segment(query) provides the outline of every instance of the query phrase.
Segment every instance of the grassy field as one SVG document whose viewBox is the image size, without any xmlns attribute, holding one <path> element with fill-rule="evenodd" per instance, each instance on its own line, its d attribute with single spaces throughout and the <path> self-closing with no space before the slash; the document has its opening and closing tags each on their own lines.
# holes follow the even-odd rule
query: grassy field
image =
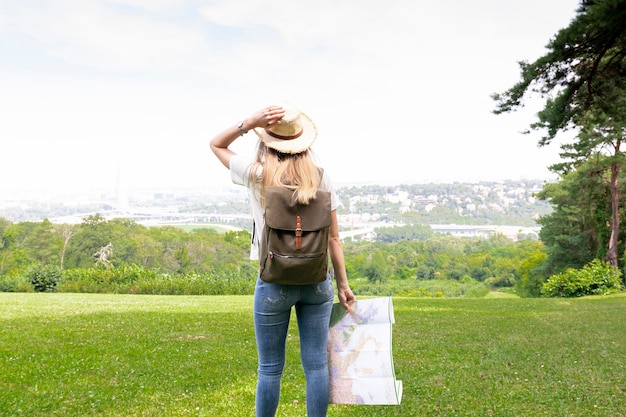
<svg viewBox="0 0 626 417">
<path fill-rule="evenodd" d="M 253 416 L 256 363 L 250 296 L 167 296 L 0 293 L 0 416 L 221 416 Z M 330 406 L 329 416 L 536 416 L 609 417 L 626 416 L 626 295 L 579 299 L 430 299 L 394 298 L 396 322 L 394 329 L 394 360 L 397 376 L 405 384 L 401 406 Z M 279 416 L 305 416 L 303 375 L 299 364 L 297 328 L 293 326 L 289 336 L 288 366 L 285 373 Z"/>
</svg>

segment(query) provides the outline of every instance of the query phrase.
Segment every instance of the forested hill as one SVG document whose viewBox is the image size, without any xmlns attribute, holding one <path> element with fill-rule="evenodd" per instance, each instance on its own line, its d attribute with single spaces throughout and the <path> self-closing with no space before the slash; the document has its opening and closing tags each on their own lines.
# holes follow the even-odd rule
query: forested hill
<svg viewBox="0 0 626 417">
<path fill-rule="evenodd" d="M 534 195 L 542 189 L 543 182 L 539 180 L 497 182 L 408 184 L 402 185 L 336 185 L 342 205 L 338 212 L 344 219 L 348 216 L 365 221 L 377 221 L 395 223 L 498 225 L 535 226 L 537 218 L 552 211 L 548 202 L 537 200 Z M 249 215 L 246 192 L 240 187 L 235 186 L 226 190 L 155 190 L 124 191 L 127 200 L 123 202 L 130 210 L 154 213 L 201 213 Z M 50 219 L 99 213 L 105 216 L 113 215 L 120 203 L 118 191 L 111 190 L 90 195 L 65 196 L 61 199 L 50 198 L 10 200 L 0 201 L 0 216 L 12 222 L 31 221 L 40 221 L 46 218 Z M 247 218 L 239 221 L 241 227 L 248 228 L 250 224 Z"/>
</svg>

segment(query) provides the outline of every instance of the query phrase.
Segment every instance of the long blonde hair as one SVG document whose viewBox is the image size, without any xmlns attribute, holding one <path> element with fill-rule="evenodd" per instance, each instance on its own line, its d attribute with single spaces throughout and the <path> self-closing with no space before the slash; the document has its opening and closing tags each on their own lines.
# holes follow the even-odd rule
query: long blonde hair
<svg viewBox="0 0 626 417">
<path fill-rule="evenodd" d="M 255 186 L 258 193 L 261 206 L 265 207 L 265 186 L 282 186 L 293 190 L 298 202 L 302 204 L 307 204 L 315 198 L 315 194 L 321 182 L 321 171 L 315 163 L 311 150 L 309 149 L 297 154 L 288 154 L 279 152 L 266 146 L 263 142 L 259 141 L 256 160 L 250 167 L 248 180 Z"/>
</svg>

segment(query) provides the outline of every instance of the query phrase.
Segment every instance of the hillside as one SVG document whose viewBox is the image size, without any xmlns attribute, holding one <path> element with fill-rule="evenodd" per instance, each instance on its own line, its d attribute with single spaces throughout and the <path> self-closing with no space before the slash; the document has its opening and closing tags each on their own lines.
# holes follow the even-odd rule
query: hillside
<svg viewBox="0 0 626 417">
<path fill-rule="evenodd" d="M 523 181 L 386 185 L 340 186 L 336 188 L 343 206 L 338 211 L 342 225 L 371 223 L 376 224 L 415 224 L 508 225 L 534 227 L 538 217 L 550 212 L 551 208 L 547 202 L 537 200 L 534 196 L 544 184 L 539 180 Z M 96 193 L 92 195 L 66 196 L 62 198 L 14 200 L 0 202 L 0 216 L 13 222 L 30 221 L 40 221 L 46 218 L 59 222 L 80 222 L 84 216 L 98 212 L 106 217 L 128 217 L 140 222 L 157 221 L 164 218 L 170 218 L 174 221 L 210 222 L 227 223 L 250 229 L 249 211 L 246 191 L 233 185 L 233 189 L 217 191 L 213 190 L 140 190 L 133 192 L 125 192 L 123 201 L 117 193 Z"/>
</svg>

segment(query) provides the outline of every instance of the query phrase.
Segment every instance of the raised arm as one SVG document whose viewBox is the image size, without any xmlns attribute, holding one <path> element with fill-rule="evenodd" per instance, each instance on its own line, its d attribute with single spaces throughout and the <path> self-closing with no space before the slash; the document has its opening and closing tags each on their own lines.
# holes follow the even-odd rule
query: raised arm
<svg viewBox="0 0 626 417">
<path fill-rule="evenodd" d="M 268 127 L 280 122 L 285 113 L 284 109 L 278 106 L 268 106 L 252 114 L 237 125 L 232 125 L 217 135 L 211 140 L 210 145 L 212 151 L 226 168 L 230 168 L 230 159 L 235 153 L 229 147 L 236 139 L 246 133 L 251 129 L 261 127 Z"/>
</svg>

